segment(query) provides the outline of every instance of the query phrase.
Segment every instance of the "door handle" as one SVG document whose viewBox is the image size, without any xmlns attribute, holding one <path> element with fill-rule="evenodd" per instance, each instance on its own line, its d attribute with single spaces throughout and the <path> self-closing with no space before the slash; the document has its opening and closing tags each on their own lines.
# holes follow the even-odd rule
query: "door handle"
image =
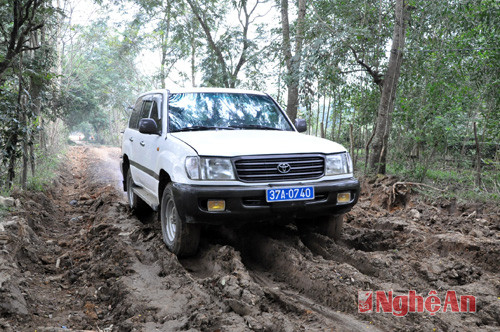
<svg viewBox="0 0 500 332">
<path fill-rule="evenodd" d="M 145 145 L 144 141 L 141 141 L 140 144 L 141 146 L 145 146 Z"/>
<path fill-rule="evenodd" d="M 128 139 L 132 142 L 135 140 L 133 139 L 135 138 L 131 137 Z"/>
</svg>

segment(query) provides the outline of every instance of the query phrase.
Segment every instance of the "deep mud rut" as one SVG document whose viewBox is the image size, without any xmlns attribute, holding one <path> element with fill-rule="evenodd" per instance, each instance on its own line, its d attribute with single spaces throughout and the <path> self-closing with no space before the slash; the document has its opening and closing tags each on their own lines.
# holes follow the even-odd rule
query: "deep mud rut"
<svg viewBox="0 0 500 332">
<path fill-rule="evenodd" d="M 0 331 L 360 331 L 396 330 L 403 331 L 498 331 L 500 327 L 500 234 L 499 207 L 487 204 L 462 206 L 442 199 L 427 203 L 408 191 L 393 191 L 394 179 L 385 178 L 363 183 L 363 197 L 346 219 L 344 235 L 338 244 L 315 232 L 299 233 L 295 226 L 269 226 L 258 224 L 241 229 L 213 228 L 205 230 L 198 255 L 192 258 L 179 260 L 167 251 L 161 240 L 159 226 L 153 213 L 136 217 L 130 213 L 120 186 L 121 176 L 118 169 L 119 148 L 73 147 L 55 183 L 43 193 L 16 193 L 22 204 L 17 211 L 2 220 L 0 226 Z M 388 313 L 358 313 L 358 290 L 393 290 L 395 294 L 407 294 L 410 289 L 425 297 L 434 289 L 443 301 L 447 290 L 455 290 L 458 295 L 476 296 L 477 313 L 409 313 L 401 318 Z"/>
</svg>

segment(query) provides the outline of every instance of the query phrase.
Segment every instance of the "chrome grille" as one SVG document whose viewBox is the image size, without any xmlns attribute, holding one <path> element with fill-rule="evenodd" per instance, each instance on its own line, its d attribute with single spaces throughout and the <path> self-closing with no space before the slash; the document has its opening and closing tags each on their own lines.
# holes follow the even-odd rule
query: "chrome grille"
<svg viewBox="0 0 500 332">
<path fill-rule="evenodd" d="M 321 155 L 277 155 L 275 156 L 252 156 L 235 158 L 234 163 L 238 177 L 241 181 L 250 182 L 259 182 L 282 181 L 315 179 L 324 175 L 324 157 Z M 286 164 L 290 166 L 287 172 L 288 167 L 281 167 L 281 171 L 287 171 L 286 173 L 281 173 L 277 166 Z"/>
</svg>

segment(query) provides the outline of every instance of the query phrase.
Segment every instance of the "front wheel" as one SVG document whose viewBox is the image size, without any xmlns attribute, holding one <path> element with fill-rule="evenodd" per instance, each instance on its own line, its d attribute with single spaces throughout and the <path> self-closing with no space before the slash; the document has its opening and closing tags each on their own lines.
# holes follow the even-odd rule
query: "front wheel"
<svg viewBox="0 0 500 332">
<path fill-rule="evenodd" d="M 335 241 L 338 241 L 341 237 L 342 233 L 344 214 L 340 215 L 336 215 L 326 217 L 318 222 L 318 229 L 320 233 L 329 237 Z"/>
<path fill-rule="evenodd" d="M 313 232 L 317 232 L 323 235 L 325 235 L 337 242 L 341 238 L 343 225 L 343 214 L 341 215 L 325 216 L 314 218 L 301 219 L 296 221 L 297 227 L 299 230 L 299 232 L 303 232 L 307 233 L 312 231 Z"/>
<path fill-rule="evenodd" d="M 174 198 L 172 183 L 169 183 L 164 190 L 162 197 L 160 214 L 161 212 L 161 227 L 163 240 L 169 250 L 179 257 L 193 255 L 197 252 L 200 236 L 200 227 L 196 224 L 188 224 L 178 213 Z"/>
</svg>

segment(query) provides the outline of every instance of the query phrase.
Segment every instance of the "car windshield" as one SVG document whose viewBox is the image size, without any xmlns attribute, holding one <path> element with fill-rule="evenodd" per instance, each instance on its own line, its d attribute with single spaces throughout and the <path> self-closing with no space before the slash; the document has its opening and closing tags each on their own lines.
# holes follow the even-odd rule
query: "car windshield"
<svg viewBox="0 0 500 332">
<path fill-rule="evenodd" d="M 216 130 L 225 129 L 229 130 L 246 129 L 283 130 L 292 131 L 293 129 L 278 107 L 270 97 L 263 95 L 259 95 L 239 93 L 174 93 L 169 96 L 168 111 L 170 132 L 202 130 Z"/>
</svg>

